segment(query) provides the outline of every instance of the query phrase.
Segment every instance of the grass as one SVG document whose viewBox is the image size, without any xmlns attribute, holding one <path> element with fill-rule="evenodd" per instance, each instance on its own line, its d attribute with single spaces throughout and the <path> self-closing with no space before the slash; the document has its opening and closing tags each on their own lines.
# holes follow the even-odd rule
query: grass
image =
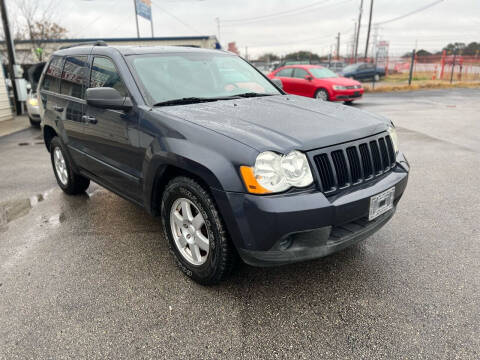
<svg viewBox="0 0 480 360">
<path fill-rule="evenodd" d="M 451 84 L 447 81 L 432 81 L 434 80 L 413 81 L 409 87 L 408 83 L 399 84 L 391 83 L 387 77 L 386 82 L 377 83 L 373 89 L 369 83 L 363 83 L 365 91 L 366 92 L 374 93 L 381 92 L 410 91 L 414 90 L 429 89 L 437 89 L 460 88 L 480 88 L 480 81 L 458 81 Z"/>
</svg>

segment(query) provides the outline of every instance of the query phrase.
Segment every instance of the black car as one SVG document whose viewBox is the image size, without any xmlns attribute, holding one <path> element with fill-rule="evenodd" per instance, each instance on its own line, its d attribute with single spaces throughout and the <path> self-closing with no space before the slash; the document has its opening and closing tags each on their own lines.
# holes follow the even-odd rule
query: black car
<svg viewBox="0 0 480 360">
<path fill-rule="evenodd" d="M 385 68 L 379 67 L 372 63 L 357 63 L 355 64 L 349 65 L 343 68 L 341 75 L 345 77 L 352 78 L 358 80 L 367 80 L 371 79 L 377 81 L 378 81 L 385 76 Z"/>
<path fill-rule="evenodd" d="M 249 264 L 261 266 L 278 265 L 322 257 L 364 239 L 382 227 L 393 215 L 407 184 L 409 164 L 398 148 L 394 125 L 386 119 L 348 107 L 285 94 L 263 75 L 240 57 L 222 51 L 177 47 L 113 47 L 100 43 L 93 46 L 78 46 L 55 52 L 46 67 L 39 86 L 43 134 L 58 184 L 68 194 L 84 193 L 92 180 L 146 209 L 150 214 L 162 217 L 164 233 L 178 264 L 184 273 L 203 284 L 216 283 L 229 274 L 238 256 Z"/>
</svg>

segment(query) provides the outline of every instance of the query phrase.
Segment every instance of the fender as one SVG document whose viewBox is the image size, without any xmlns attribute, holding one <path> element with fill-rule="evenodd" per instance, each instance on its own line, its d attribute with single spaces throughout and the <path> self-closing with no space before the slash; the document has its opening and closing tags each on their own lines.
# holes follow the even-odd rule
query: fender
<svg viewBox="0 0 480 360">
<path fill-rule="evenodd" d="M 155 139 L 146 150 L 146 154 L 143 164 L 143 194 L 145 207 L 149 213 L 155 214 L 157 207 L 155 195 L 156 187 L 160 186 L 165 170 L 172 166 L 186 172 L 194 175 L 199 178 L 212 190 L 235 192 L 245 192 L 245 188 L 239 172 L 240 166 L 250 163 L 251 159 L 255 159 L 257 154 L 255 150 L 221 135 L 217 135 L 222 141 L 214 142 L 211 137 L 204 137 L 211 142 L 208 147 L 204 144 L 190 141 L 183 137 L 175 137 L 163 138 L 161 143 L 159 138 Z M 223 152 L 214 150 L 216 146 L 212 146 L 212 142 L 220 145 L 223 141 L 228 142 L 228 147 L 223 146 Z M 238 161 L 231 161 L 236 157 Z"/>
</svg>

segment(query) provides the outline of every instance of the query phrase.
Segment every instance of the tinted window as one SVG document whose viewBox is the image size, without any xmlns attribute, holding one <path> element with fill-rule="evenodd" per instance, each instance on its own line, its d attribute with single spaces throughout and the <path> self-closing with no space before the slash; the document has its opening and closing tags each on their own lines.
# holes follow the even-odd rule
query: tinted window
<svg viewBox="0 0 480 360">
<path fill-rule="evenodd" d="M 281 77 L 292 77 L 292 74 L 293 68 L 285 68 L 287 69 L 283 69 L 276 73 L 276 76 Z"/>
<path fill-rule="evenodd" d="M 309 75 L 307 71 L 303 69 L 297 68 L 294 69 L 293 77 L 296 78 L 304 79 L 307 75 Z"/>
<path fill-rule="evenodd" d="M 323 67 L 318 67 L 320 68 L 311 68 L 310 71 L 316 79 L 317 78 L 333 78 L 338 77 L 338 75 L 328 69 Z"/>
<path fill-rule="evenodd" d="M 62 95 L 63 94 L 83 99 L 86 85 L 87 87 L 88 65 L 88 58 L 85 56 L 79 56 L 77 57 L 68 57 L 66 58 L 62 74 L 62 78 L 60 90 Z"/>
<path fill-rule="evenodd" d="M 45 74 L 44 80 L 42 85 L 42 89 L 57 92 L 59 91 L 60 79 L 62 71 L 63 59 L 64 58 L 56 56 L 53 57 Z"/>
<path fill-rule="evenodd" d="M 90 87 L 110 87 L 114 88 L 119 91 L 122 96 L 128 96 L 128 93 L 124 84 L 113 62 L 107 58 L 101 57 L 95 57 L 93 62 L 90 81 Z"/>
</svg>

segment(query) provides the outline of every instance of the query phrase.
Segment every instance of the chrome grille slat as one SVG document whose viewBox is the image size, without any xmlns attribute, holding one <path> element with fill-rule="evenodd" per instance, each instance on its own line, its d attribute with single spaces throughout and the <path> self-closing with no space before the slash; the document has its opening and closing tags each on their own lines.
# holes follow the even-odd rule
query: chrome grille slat
<svg viewBox="0 0 480 360">
<path fill-rule="evenodd" d="M 333 194 L 339 191 L 364 182 L 369 181 L 389 171 L 395 167 L 395 154 L 392 141 L 389 135 L 382 134 L 372 137 L 320 150 L 314 152 L 313 157 L 316 167 L 320 189 L 326 194 Z"/>
</svg>

